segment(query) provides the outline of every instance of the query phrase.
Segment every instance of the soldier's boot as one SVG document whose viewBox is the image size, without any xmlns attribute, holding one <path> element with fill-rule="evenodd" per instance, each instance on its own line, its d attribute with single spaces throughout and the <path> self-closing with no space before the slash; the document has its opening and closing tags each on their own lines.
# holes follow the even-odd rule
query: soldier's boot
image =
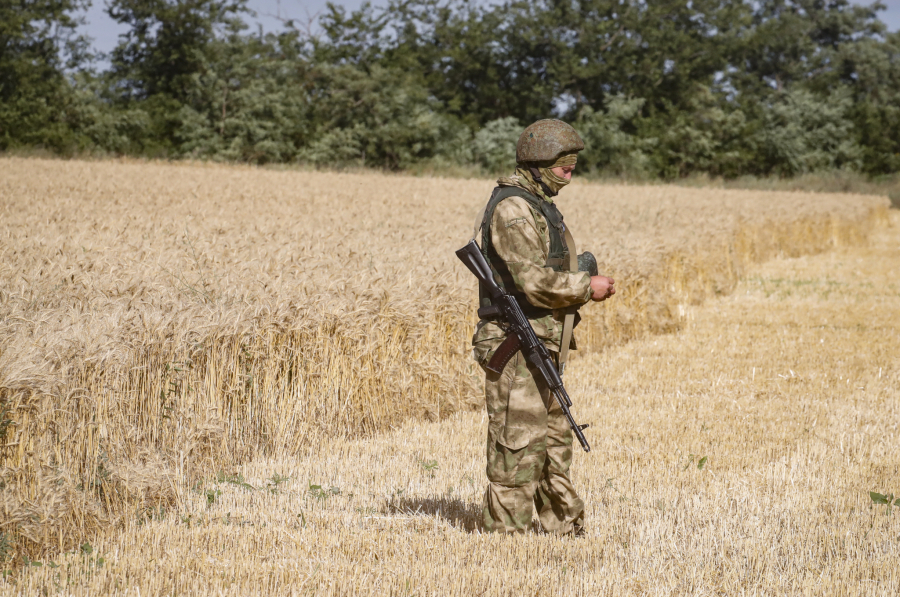
<svg viewBox="0 0 900 597">
<path fill-rule="evenodd" d="M 569 471 L 572 461 L 573 434 L 564 415 L 558 405 L 550 409 L 548 420 L 547 455 L 534 498 L 534 502 L 543 530 L 550 533 L 580 535 L 584 533 L 584 502 L 578 495 L 569 477 Z"/>
</svg>

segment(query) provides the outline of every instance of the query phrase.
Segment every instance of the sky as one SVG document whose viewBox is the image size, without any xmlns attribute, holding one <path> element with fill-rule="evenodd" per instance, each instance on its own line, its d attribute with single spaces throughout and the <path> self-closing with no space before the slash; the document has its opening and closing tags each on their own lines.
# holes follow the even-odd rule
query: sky
<svg viewBox="0 0 900 597">
<path fill-rule="evenodd" d="M 294 19 L 299 23 L 305 23 L 309 17 L 314 16 L 324 10 L 328 0 L 248 0 L 248 6 L 258 14 L 255 21 L 263 25 L 264 31 L 276 31 L 283 28 L 279 19 Z M 93 46 L 96 51 L 109 52 L 116 46 L 119 34 L 127 30 L 111 19 L 105 12 L 106 0 L 92 0 L 92 5 L 86 15 L 87 24 L 83 31 L 93 39 Z M 333 0 L 334 4 L 344 5 L 349 12 L 359 7 L 365 0 Z M 247 19 L 249 24 L 253 25 L 252 19 Z M 374 0 L 372 4 L 379 4 L 378 0 Z M 900 0 L 895 1 L 900 6 Z"/>
<path fill-rule="evenodd" d="M 275 31 L 282 28 L 278 17 L 285 19 L 294 19 L 300 23 L 306 22 L 309 17 L 313 17 L 325 8 L 327 0 L 248 0 L 249 7 L 257 13 L 256 22 L 261 23 L 265 31 Z M 102 52 L 110 52 L 115 46 L 119 36 L 124 30 L 105 13 L 106 0 L 93 0 L 93 4 L 87 14 L 87 25 L 83 31 L 93 39 L 94 50 Z M 900 29 L 900 0 L 881 0 L 887 6 L 887 10 L 881 13 L 881 18 L 892 32 Z M 335 0 L 334 3 L 344 5 L 349 11 L 358 8 L 364 0 Z M 374 0 L 373 4 L 379 4 L 378 0 Z M 860 4 L 868 4 L 872 2 L 860 2 Z"/>
</svg>

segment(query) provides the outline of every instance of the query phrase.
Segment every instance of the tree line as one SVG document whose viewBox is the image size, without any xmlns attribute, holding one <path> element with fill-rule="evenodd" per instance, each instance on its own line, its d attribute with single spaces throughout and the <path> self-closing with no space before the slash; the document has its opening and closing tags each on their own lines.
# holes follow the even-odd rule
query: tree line
<svg viewBox="0 0 900 597">
<path fill-rule="evenodd" d="M 127 29 L 101 69 L 87 39 L 79 35 L 77 14 L 90 0 L 8 0 L 0 5 L 0 150 L 38 147 L 61 153 L 93 152 L 175 158 L 186 157 L 256 163 L 299 162 L 332 167 L 353 165 L 402 170 L 420 165 L 474 167 L 493 172 L 510 168 L 515 140 L 523 127 L 538 118 L 559 117 L 575 125 L 587 143 L 580 163 L 597 172 L 619 176 L 676 178 L 701 173 L 720 177 L 786 175 L 844 168 L 876 176 L 900 171 L 900 33 L 889 33 L 877 16 L 884 5 L 859 6 L 846 0 L 651 0 L 537 0 L 490 3 L 461 0 L 391 0 L 383 8 L 366 4 L 354 12 L 333 4 L 308 24 L 285 20 L 279 32 L 249 28 L 246 0 L 108 0 L 107 12 Z"/>
</svg>

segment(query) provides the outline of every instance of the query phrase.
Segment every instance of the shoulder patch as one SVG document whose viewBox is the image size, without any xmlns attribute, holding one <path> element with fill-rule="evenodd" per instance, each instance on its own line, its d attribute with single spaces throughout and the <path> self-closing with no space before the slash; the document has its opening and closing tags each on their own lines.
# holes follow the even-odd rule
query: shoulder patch
<svg viewBox="0 0 900 597">
<path fill-rule="evenodd" d="M 506 223 L 506 228 L 509 228 L 517 224 L 523 223 L 527 223 L 527 218 L 521 217 L 520 218 L 516 218 L 508 221 Z"/>
</svg>

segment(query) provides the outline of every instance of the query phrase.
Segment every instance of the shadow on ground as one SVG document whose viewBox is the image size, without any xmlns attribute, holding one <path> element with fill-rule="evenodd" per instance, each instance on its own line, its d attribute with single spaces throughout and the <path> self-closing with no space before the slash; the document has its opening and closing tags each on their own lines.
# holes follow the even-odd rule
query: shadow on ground
<svg viewBox="0 0 900 597">
<path fill-rule="evenodd" d="M 461 499 L 447 496 L 423 498 L 410 497 L 404 498 L 394 498 L 385 506 L 385 513 L 389 515 L 422 516 L 436 516 L 446 521 L 451 525 L 466 532 L 473 532 L 480 529 L 482 515 L 480 504 L 465 502 Z"/>
</svg>

